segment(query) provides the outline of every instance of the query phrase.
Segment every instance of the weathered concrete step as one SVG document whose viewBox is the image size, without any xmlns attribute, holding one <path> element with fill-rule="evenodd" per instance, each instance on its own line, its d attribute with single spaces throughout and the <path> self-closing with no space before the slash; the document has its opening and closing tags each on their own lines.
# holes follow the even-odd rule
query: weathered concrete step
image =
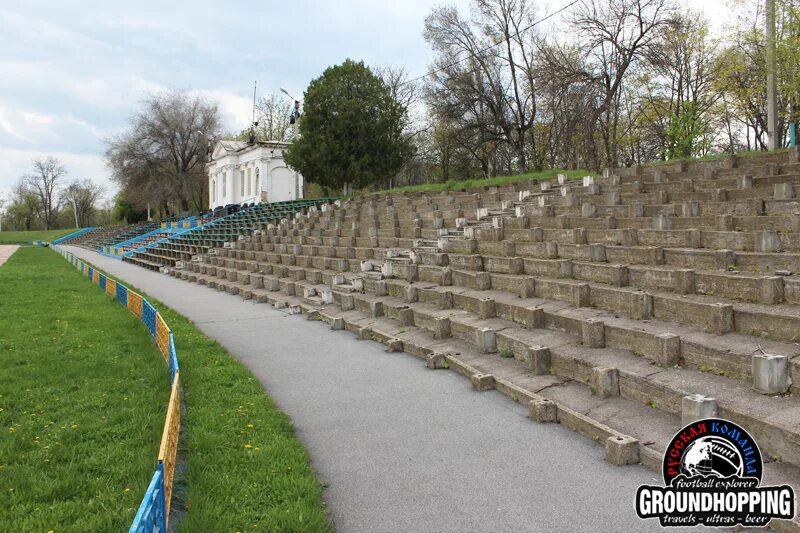
<svg viewBox="0 0 800 533">
<path fill-rule="evenodd" d="M 602 398 L 592 393 L 590 387 L 575 381 L 564 380 L 553 376 L 533 376 L 519 369 L 519 364 L 496 356 L 477 353 L 458 341 L 444 341 L 430 338 L 429 334 L 412 327 L 399 329 L 384 319 L 362 318 L 357 311 L 341 311 L 334 304 L 323 309 L 304 307 L 308 319 L 321 319 L 358 334 L 361 339 L 385 343 L 389 352 L 404 350 L 425 359 L 431 368 L 450 368 L 469 376 L 474 389 L 495 388 L 515 401 L 537 403 L 543 400 L 550 401 L 554 406 L 552 418 L 542 417 L 548 420 L 561 423 L 582 434 L 601 442 L 611 437 L 632 439 L 637 451 L 634 456 L 616 453 L 607 454 L 607 460 L 625 458 L 625 462 L 641 462 L 656 471 L 661 469 L 661 455 L 671 437 L 681 426 L 680 419 L 676 416 L 654 410 L 640 403 L 620 397 Z M 765 483 L 800 486 L 800 472 L 790 465 L 773 462 L 765 465 Z M 778 525 L 778 530 L 795 531 L 799 523 Z M 292 307 L 290 302 L 280 304 L 276 307 Z M 296 306 L 303 307 L 302 303 L 295 302 Z M 536 416 L 532 405 L 532 416 Z"/>
<path fill-rule="evenodd" d="M 480 290 L 447 286 L 439 287 L 423 283 L 420 287 L 422 297 L 428 292 L 439 293 L 430 298 L 437 298 L 443 295 L 457 296 L 455 305 L 468 296 L 474 301 L 489 298 L 498 309 L 498 314 L 523 317 L 530 307 L 542 307 L 548 327 L 569 328 L 579 334 L 582 320 L 591 317 L 604 321 L 605 336 L 610 345 L 631 350 L 652 360 L 673 364 L 681 359 L 693 367 L 721 373 L 746 382 L 752 382 L 752 354 L 761 349 L 793 359 L 790 369 L 797 383 L 800 376 L 800 363 L 799 350 L 796 346 L 730 333 L 724 336 L 715 335 L 682 325 L 654 320 L 636 321 L 596 309 L 574 309 L 557 301 L 531 298 L 535 294 L 533 284 L 526 293 L 514 295 L 511 291 L 519 288 L 524 278 L 510 276 L 499 286 L 499 277 L 491 277 L 495 290 Z M 260 271 L 272 274 L 274 269 L 280 277 L 288 275 L 289 270 L 284 266 L 261 265 Z M 328 283 L 334 276 L 322 271 L 294 268 L 290 271 L 298 274 L 313 272 Z M 562 299 L 573 305 L 590 305 L 592 300 L 576 300 L 566 292 Z M 618 313 L 623 307 L 594 302 L 599 307 L 612 307 L 612 313 Z M 668 353 L 664 352 L 665 342 L 673 342 L 676 346 Z M 567 287 L 580 288 L 586 285 L 563 283 L 559 283 Z M 629 292 L 631 296 L 641 298 L 641 293 Z M 661 338 L 666 331 L 672 334 L 667 338 Z M 396 282 L 390 281 L 388 286 L 393 288 Z M 374 283 L 379 277 L 365 282 Z"/>
</svg>

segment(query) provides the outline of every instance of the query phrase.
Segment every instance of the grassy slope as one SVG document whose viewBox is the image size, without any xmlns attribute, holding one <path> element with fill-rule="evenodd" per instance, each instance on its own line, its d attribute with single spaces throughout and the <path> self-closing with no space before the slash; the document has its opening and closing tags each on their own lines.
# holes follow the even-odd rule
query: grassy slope
<svg viewBox="0 0 800 533">
<path fill-rule="evenodd" d="M 180 361 L 186 408 L 183 423 L 181 454 L 186 462 L 186 486 L 175 505 L 186 510 L 178 525 L 179 531 L 240 531 L 325 532 L 331 530 L 322 498 L 322 485 L 309 465 L 309 457 L 302 445 L 294 436 L 290 419 L 277 408 L 252 373 L 229 354 L 215 341 L 205 336 L 184 317 L 149 296 L 149 301 L 158 308 L 173 331 Z"/>
<path fill-rule="evenodd" d="M 0 270 L 0 446 L 0 529 L 18 531 L 120 531 L 128 528 L 154 469 L 168 395 L 168 371 L 141 322 L 91 284 L 58 255 L 45 248 L 21 248 Z"/>
<path fill-rule="evenodd" d="M 400 192 L 436 192 L 450 190 L 470 189 L 488 186 L 495 186 L 504 185 L 517 182 L 534 181 L 539 181 L 549 179 L 555 179 L 558 174 L 565 174 L 568 178 L 573 179 L 579 178 L 588 175 L 597 175 L 591 171 L 583 170 L 547 170 L 539 172 L 508 176 L 500 176 L 492 178 L 457 181 L 452 180 L 445 182 L 414 185 L 395 188 L 376 192 L 371 194 L 382 194 Z"/>
<path fill-rule="evenodd" d="M 72 229 L 63 229 L 44 231 L 4 231 L 0 232 L 0 244 L 24 244 L 29 243 L 34 240 L 51 241 L 63 236 L 70 234 L 78 230 Z"/>
</svg>

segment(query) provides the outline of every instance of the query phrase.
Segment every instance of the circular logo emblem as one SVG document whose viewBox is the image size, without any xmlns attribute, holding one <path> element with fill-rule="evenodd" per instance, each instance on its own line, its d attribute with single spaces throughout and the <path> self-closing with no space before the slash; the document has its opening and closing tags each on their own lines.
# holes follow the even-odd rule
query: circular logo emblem
<svg viewBox="0 0 800 533">
<path fill-rule="evenodd" d="M 663 476 L 665 484 L 669 486 L 676 477 L 681 476 L 688 478 L 700 477 L 727 478 L 734 476 L 756 478 L 760 484 L 762 476 L 762 459 L 759 448 L 751 436 L 740 426 L 730 421 L 719 419 L 705 419 L 687 425 L 674 436 L 665 452 L 663 466 Z"/>
</svg>

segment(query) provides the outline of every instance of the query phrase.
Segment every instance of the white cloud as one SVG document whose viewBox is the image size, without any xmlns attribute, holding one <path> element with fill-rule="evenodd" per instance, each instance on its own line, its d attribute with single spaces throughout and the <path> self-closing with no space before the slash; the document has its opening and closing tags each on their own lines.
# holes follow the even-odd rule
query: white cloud
<svg viewBox="0 0 800 533">
<path fill-rule="evenodd" d="M 43 157 L 52 156 L 57 158 L 66 167 L 68 174 L 64 180 L 64 184 L 76 179 L 83 179 L 88 178 L 104 187 L 104 198 L 111 198 L 115 195 L 117 188 L 110 178 L 110 174 L 101 155 L 83 155 L 66 152 L 50 152 L 44 153 L 36 150 L 14 149 L 0 147 L 0 197 L 9 194 L 11 190 L 18 182 L 21 177 L 31 172 L 33 160 Z"/>
</svg>

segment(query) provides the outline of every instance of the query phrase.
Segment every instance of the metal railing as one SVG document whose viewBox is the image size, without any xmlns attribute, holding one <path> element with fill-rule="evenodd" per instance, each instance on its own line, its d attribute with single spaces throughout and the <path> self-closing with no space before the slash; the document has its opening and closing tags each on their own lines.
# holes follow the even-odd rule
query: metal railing
<svg viewBox="0 0 800 533">
<path fill-rule="evenodd" d="M 115 279 L 97 270 L 94 266 L 57 246 L 51 247 L 58 252 L 84 275 L 141 320 L 149 331 L 170 370 L 170 383 L 171 391 L 155 469 L 154 473 L 130 528 L 128 533 L 167 533 L 180 428 L 181 400 L 180 372 L 173 334 L 161 315 L 148 300 Z"/>
</svg>

